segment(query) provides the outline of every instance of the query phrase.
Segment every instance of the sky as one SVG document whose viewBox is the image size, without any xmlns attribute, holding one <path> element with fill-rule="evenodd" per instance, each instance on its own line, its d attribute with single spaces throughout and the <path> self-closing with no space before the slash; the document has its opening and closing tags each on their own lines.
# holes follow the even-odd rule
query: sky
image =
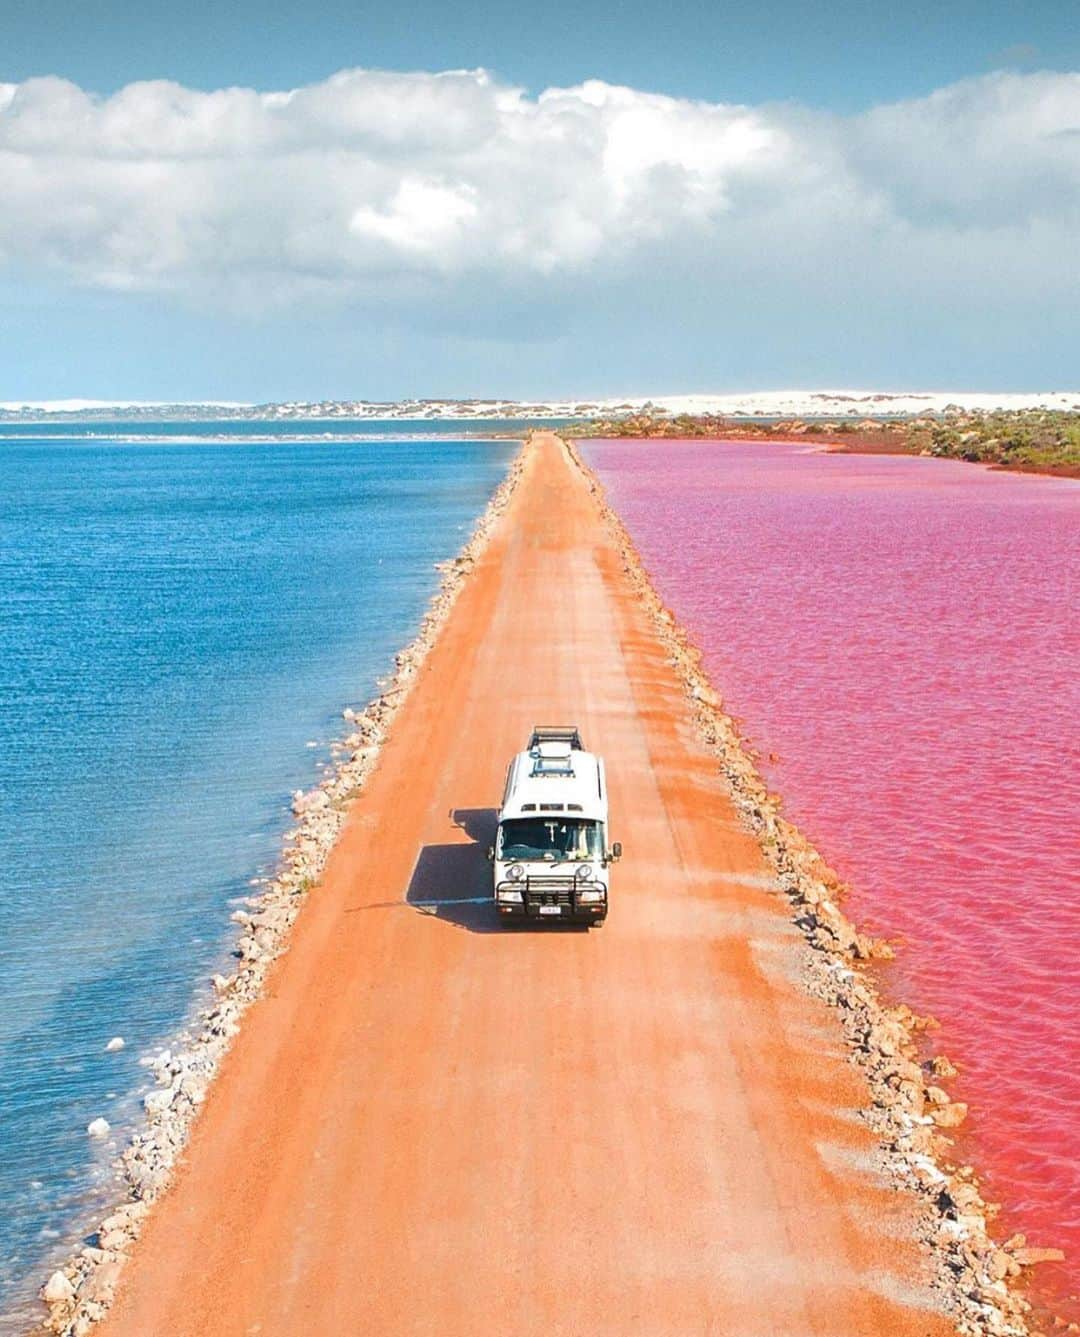
<svg viewBox="0 0 1080 1337">
<path fill-rule="evenodd" d="M 1076 383 L 1080 236 L 1080 33 L 1074 1 L 808 5 L 791 1 L 506 4 L 248 0 L 193 9 L 141 0 L 0 0 L 0 335 L 0 398 L 256 399 L 498 395 L 533 398 L 805 387 L 1043 390 Z"/>
</svg>

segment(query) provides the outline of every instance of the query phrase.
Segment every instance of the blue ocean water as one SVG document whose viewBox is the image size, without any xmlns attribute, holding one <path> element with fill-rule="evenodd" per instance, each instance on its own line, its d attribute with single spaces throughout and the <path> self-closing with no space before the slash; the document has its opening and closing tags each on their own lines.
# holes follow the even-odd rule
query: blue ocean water
<svg viewBox="0 0 1080 1337">
<path fill-rule="evenodd" d="M 443 429 L 438 440 L 385 440 L 365 422 L 352 442 L 304 443 L 284 439 L 296 424 L 266 425 L 233 445 L 208 440 L 232 433 L 235 424 L 140 424 L 141 443 L 116 442 L 133 431 L 127 423 L 88 440 L 71 431 L 49 439 L 0 425 L 0 1214 L 0 1328 L 18 1330 L 51 1258 L 63 1256 L 114 1189 L 112 1163 L 135 1119 L 148 1074 L 137 1060 L 168 1042 L 231 947 L 230 903 L 276 863 L 291 790 L 317 780 L 331 740 L 345 731 L 341 708 L 368 700 L 397 649 L 411 638 L 438 580 L 433 564 L 458 550 L 515 450 L 513 442 L 465 440 Z M 100 1114 L 114 1125 L 108 1141 L 92 1142 L 85 1126 Z M 112 1036 L 124 1037 L 123 1051 L 105 1052 Z"/>
</svg>

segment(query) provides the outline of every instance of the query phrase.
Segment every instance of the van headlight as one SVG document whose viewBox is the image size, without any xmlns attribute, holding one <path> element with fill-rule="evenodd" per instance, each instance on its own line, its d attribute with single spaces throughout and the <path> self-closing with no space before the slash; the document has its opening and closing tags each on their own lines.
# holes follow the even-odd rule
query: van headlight
<svg viewBox="0 0 1080 1337">
<path fill-rule="evenodd" d="M 600 886 L 595 886 L 583 889 L 578 892 L 578 901 L 582 904 L 596 904 L 602 902 L 605 894 L 604 889 Z"/>
<path fill-rule="evenodd" d="M 521 904 L 523 899 L 521 891 L 513 888 L 500 887 L 497 893 L 497 899 L 500 901 Z"/>
<path fill-rule="evenodd" d="M 520 881 L 524 875 L 524 867 L 520 864 L 512 864 L 507 871 L 507 878 L 512 881 Z"/>
</svg>

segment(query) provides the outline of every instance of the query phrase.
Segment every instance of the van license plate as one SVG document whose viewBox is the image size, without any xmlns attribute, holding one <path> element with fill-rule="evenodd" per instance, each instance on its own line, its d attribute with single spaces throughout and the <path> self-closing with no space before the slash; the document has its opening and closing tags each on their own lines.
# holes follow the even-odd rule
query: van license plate
<svg viewBox="0 0 1080 1337">
<path fill-rule="evenodd" d="M 540 915 L 561 915 L 561 907 L 556 905 L 554 906 L 543 905 L 543 906 L 538 907 Z"/>
</svg>

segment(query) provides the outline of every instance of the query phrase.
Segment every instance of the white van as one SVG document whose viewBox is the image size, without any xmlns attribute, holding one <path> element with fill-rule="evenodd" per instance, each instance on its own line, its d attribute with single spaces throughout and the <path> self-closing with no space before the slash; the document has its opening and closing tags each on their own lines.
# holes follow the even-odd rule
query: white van
<svg viewBox="0 0 1080 1337">
<path fill-rule="evenodd" d="M 516 755 L 509 766 L 494 846 L 488 852 L 494 868 L 494 899 L 499 918 L 555 923 L 602 924 L 608 912 L 609 866 L 621 856 L 621 844 L 607 845 L 608 800 L 603 759 L 585 750 L 576 726 L 535 726 L 526 750 Z"/>
</svg>

